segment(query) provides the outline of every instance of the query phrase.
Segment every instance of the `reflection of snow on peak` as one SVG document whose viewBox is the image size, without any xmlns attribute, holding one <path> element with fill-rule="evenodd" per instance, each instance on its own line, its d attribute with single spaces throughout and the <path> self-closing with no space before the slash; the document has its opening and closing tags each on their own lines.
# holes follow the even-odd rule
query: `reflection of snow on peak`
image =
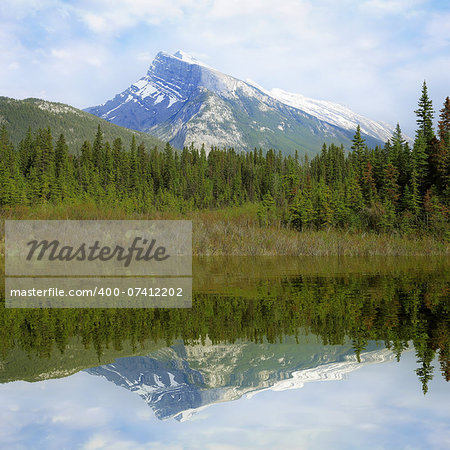
<svg viewBox="0 0 450 450">
<path fill-rule="evenodd" d="M 370 364 L 389 362 L 395 360 L 395 355 L 388 349 L 374 351 L 360 354 L 360 363 L 354 354 L 346 357 L 347 360 L 343 362 L 337 362 L 320 366 L 314 368 L 292 372 L 292 377 L 278 382 L 268 389 L 275 391 L 279 391 L 302 388 L 306 382 L 329 381 L 343 380 L 347 374 Z M 247 394 L 247 397 L 250 398 L 261 390 Z"/>
<path fill-rule="evenodd" d="M 159 419 L 174 418 L 179 421 L 190 420 L 196 413 L 213 404 L 236 400 L 244 396 L 250 398 L 259 392 L 270 389 L 276 391 L 301 388 L 307 382 L 337 380 L 341 380 L 349 373 L 370 364 L 392 361 L 395 357 L 390 350 L 384 349 L 362 352 L 359 363 L 350 346 L 337 346 L 322 347 L 319 353 L 313 339 L 304 336 L 302 345 L 281 347 L 264 344 L 239 343 L 233 344 L 213 344 L 208 341 L 199 346 L 178 344 L 172 347 L 160 349 L 148 356 L 120 358 L 111 364 L 101 366 L 87 370 L 90 374 L 104 377 L 115 384 L 139 395 L 152 409 Z"/>
</svg>

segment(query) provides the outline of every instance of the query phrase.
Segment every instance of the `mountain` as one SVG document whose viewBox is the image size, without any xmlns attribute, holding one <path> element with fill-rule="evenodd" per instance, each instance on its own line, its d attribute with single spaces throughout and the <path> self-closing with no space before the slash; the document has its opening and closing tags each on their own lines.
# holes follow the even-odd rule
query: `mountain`
<svg viewBox="0 0 450 450">
<path fill-rule="evenodd" d="M 268 91 L 250 81 L 246 82 L 217 71 L 183 52 L 179 51 L 173 55 L 163 52 L 158 53 L 145 76 L 141 78 L 127 89 L 102 105 L 86 108 L 89 112 L 118 125 L 153 134 L 179 148 L 192 143 L 199 147 L 203 142 L 208 150 L 210 146 L 233 147 L 237 149 L 272 148 L 288 153 L 299 152 L 317 153 L 324 143 L 342 143 L 349 149 L 357 125 L 360 124 L 363 136 L 369 145 L 381 144 L 392 136 L 393 128 L 388 125 L 365 118 L 340 105 L 324 101 L 310 99 L 299 94 L 293 94 L 277 89 Z"/>
<path fill-rule="evenodd" d="M 349 373 L 370 363 L 377 363 L 394 360 L 394 355 L 390 350 L 377 348 L 375 344 L 371 344 L 369 351 L 362 352 L 359 363 L 350 344 L 338 346 L 323 346 L 317 337 L 311 335 L 299 337 L 300 343 L 289 337 L 282 343 L 276 344 L 243 342 L 231 344 L 212 344 L 207 342 L 203 345 L 185 345 L 181 343 L 152 353 L 147 356 L 120 358 L 113 363 L 86 370 L 90 374 L 100 376 L 139 395 L 151 408 L 159 419 L 174 418 L 181 421 L 189 419 L 198 411 L 214 403 L 237 400 L 244 395 L 251 396 L 265 389 L 280 390 L 301 388 L 307 382 L 333 380 L 341 380 Z"/>
<path fill-rule="evenodd" d="M 104 134 L 104 139 L 111 142 L 119 136 L 127 147 L 134 135 L 138 143 L 144 142 L 148 149 L 155 147 L 163 148 L 165 143 L 149 134 L 123 128 L 86 112 L 65 104 L 46 101 L 39 99 L 32 99 L 18 100 L 6 97 L 0 97 L 0 125 L 5 124 L 12 142 L 16 144 L 26 136 L 27 130 L 31 127 L 32 131 L 37 129 L 50 127 L 55 140 L 63 132 L 71 152 L 77 152 L 86 139 L 94 139 L 99 123 Z"/>
</svg>

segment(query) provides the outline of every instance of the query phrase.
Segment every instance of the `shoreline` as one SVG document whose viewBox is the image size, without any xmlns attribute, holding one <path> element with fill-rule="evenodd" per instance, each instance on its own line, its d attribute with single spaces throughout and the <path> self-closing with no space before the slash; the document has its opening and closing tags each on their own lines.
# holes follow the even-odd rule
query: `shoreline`
<svg viewBox="0 0 450 450">
<path fill-rule="evenodd" d="M 289 256 L 293 257 L 336 256 L 364 257 L 375 256 L 443 256 L 450 255 L 450 241 L 439 239 L 430 234 L 411 233 L 405 234 L 395 233 L 378 233 L 369 231 L 337 229 L 296 231 L 277 222 L 260 227 L 257 216 L 258 204 L 248 204 L 243 206 L 213 210 L 196 210 L 184 214 L 171 212 L 155 212 L 144 214 L 129 214 L 121 210 L 103 210 L 91 204 L 82 203 L 58 206 L 48 204 L 37 207 L 19 207 L 0 210 L 0 258 L 4 258 L 4 219 L 31 220 L 166 220 L 193 220 L 193 256 L 245 256 L 249 257 L 264 256 Z"/>
</svg>

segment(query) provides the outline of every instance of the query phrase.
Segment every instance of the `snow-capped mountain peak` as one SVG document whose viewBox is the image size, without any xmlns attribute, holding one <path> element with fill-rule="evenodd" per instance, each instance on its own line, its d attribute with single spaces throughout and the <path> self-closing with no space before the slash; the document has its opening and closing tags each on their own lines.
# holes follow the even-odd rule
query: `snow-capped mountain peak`
<svg viewBox="0 0 450 450">
<path fill-rule="evenodd" d="M 250 398 L 259 393 L 268 390 L 278 391 L 302 388 L 305 383 L 324 381 L 336 381 L 341 380 L 351 373 L 368 365 L 393 361 L 396 355 L 388 349 L 374 349 L 361 353 L 359 363 L 350 345 L 326 348 L 317 353 L 317 347 L 305 336 L 302 350 L 287 343 L 272 349 L 270 345 L 249 343 L 225 344 L 213 344 L 209 341 L 205 345 L 189 346 L 179 343 L 171 347 L 161 349 L 147 356 L 118 358 L 114 363 L 88 369 L 88 373 L 102 377 L 140 396 L 153 410 L 159 419 L 175 418 L 180 421 L 188 420 L 200 411 L 211 405 L 236 400 L 244 396 Z"/>
<path fill-rule="evenodd" d="M 193 64 L 213 69 L 203 62 L 199 60 L 193 56 L 181 50 L 179 50 L 172 56 L 186 62 L 190 64 Z"/>
<path fill-rule="evenodd" d="M 86 110 L 116 124 L 152 134 L 180 148 L 193 142 L 197 147 L 204 143 L 207 150 L 210 146 L 229 147 L 245 150 L 257 147 L 278 149 L 286 153 L 301 152 L 318 153 L 324 142 L 342 144 L 348 148 L 358 123 L 369 145 L 383 143 L 392 136 L 393 128 L 385 124 L 368 119 L 343 106 L 322 100 L 317 100 L 278 89 L 267 90 L 251 80 L 243 81 L 210 67 L 193 56 L 180 50 L 173 55 L 162 51 L 157 54 L 146 75 L 134 83 L 126 90 L 100 106 L 90 108 Z"/>
<path fill-rule="evenodd" d="M 359 114 L 355 113 L 345 106 L 327 101 L 311 99 L 301 94 L 290 93 L 278 88 L 268 91 L 269 95 L 285 104 L 306 112 L 324 121 L 349 130 L 355 130 L 359 123 L 362 133 L 386 141 L 392 137 L 393 129 L 387 124 L 368 119 Z"/>
</svg>

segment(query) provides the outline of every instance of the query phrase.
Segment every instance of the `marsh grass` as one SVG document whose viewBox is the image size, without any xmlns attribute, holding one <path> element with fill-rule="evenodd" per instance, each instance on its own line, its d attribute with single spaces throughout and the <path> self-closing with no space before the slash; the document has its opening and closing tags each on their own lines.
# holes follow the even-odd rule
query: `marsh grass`
<svg viewBox="0 0 450 450">
<path fill-rule="evenodd" d="M 84 220 L 162 220 L 187 219 L 193 221 L 193 254 L 201 256 L 354 256 L 409 256 L 450 255 L 450 243 L 427 234 L 414 233 L 406 234 L 380 234 L 373 232 L 362 232 L 332 229 L 319 231 L 309 230 L 300 232 L 283 226 L 278 221 L 263 227 L 259 225 L 257 214 L 258 205 L 252 204 L 215 210 L 194 211 L 184 214 L 173 212 L 128 213 L 124 210 L 97 206 L 92 203 L 73 203 L 66 205 L 57 205 L 45 204 L 38 207 L 17 207 L 0 210 L 0 255 L 4 257 L 4 219 L 48 220 L 59 219 Z"/>
</svg>

